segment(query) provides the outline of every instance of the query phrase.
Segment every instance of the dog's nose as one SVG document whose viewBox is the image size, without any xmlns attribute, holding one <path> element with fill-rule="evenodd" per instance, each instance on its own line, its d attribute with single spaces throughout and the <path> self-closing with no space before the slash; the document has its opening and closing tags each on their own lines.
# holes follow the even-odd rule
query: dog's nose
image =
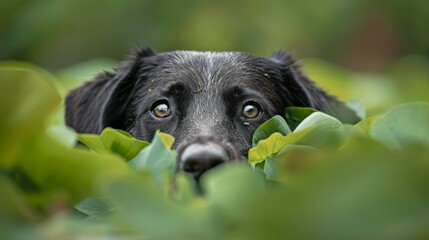
<svg viewBox="0 0 429 240">
<path fill-rule="evenodd" d="M 186 147 L 181 155 L 180 159 L 181 169 L 186 172 L 198 179 L 204 172 L 212 168 L 229 160 L 228 152 L 220 145 L 212 142 L 208 142 L 203 144 L 198 143 L 194 143 Z"/>
</svg>

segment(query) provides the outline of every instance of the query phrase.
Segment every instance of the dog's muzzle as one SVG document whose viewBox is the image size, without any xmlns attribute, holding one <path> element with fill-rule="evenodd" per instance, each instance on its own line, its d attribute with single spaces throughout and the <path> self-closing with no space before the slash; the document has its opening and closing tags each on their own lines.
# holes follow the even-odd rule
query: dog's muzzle
<svg viewBox="0 0 429 240">
<path fill-rule="evenodd" d="M 234 148 L 220 141 L 207 137 L 199 137 L 191 140 L 193 141 L 186 142 L 178 147 L 178 170 L 182 171 L 187 173 L 193 177 L 198 181 L 202 174 L 211 169 L 221 164 L 238 159 L 238 154 Z"/>
</svg>

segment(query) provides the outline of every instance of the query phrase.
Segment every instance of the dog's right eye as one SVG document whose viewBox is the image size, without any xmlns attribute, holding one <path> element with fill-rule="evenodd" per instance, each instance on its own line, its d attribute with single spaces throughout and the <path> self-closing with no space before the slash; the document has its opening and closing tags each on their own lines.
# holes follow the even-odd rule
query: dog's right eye
<svg viewBox="0 0 429 240">
<path fill-rule="evenodd" d="M 252 119 L 257 118 L 260 114 L 260 108 L 258 104 L 254 102 L 249 102 L 245 104 L 242 110 L 242 116 L 248 119 Z"/>
<path fill-rule="evenodd" d="M 171 111 L 167 101 L 161 101 L 159 102 L 154 103 L 151 109 L 151 112 L 155 117 L 160 118 L 165 118 L 171 115 Z"/>
</svg>

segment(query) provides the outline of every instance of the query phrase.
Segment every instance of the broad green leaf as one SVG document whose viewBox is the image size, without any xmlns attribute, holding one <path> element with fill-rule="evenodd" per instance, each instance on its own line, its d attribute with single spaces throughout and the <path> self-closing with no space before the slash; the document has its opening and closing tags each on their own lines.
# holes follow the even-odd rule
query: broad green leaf
<svg viewBox="0 0 429 240">
<path fill-rule="evenodd" d="M 364 131 L 364 129 L 358 126 L 349 124 L 344 124 L 343 131 L 344 129 L 345 140 L 347 140 L 354 137 L 364 137 L 369 135 Z"/>
<path fill-rule="evenodd" d="M 63 212 L 52 216 L 46 221 L 42 221 L 40 225 L 38 224 L 35 230 L 41 234 L 41 239 L 45 240 L 48 239 L 97 239 L 129 239 L 128 234 L 120 234 L 118 231 L 120 228 L 118 223 L 105 221 L 101 221 L 98 219 L 83 219 L 74 212 L 66 213 Z M 26 238 L 10 238 L 13 239 L 33 239 L 32 235 Z"/>
<path fill-rule="evenodd" d="M 270 157 L 265 161 L 264 167 L 264 171 L 268 180 L 283 182 L 288 182 L 288 179 L 293 175 L 301 172 L 314 165 L 314 156 L 317 152 L 320 156 L 321 151 L 320 151 L 313 147 L 307 146 L 290 144 L 281 149 L 276 156 Z"/>
<path fill-rule="evenodd" d="M 134 144 L 144 142 L 135 139 L 126 132 L 109 128 L 106 128 L 100 136 L 88 134 L 82 135 L 85 142 L 95 150 L 101 152 L 115 152 L 125 156 L 130 152 L 125 152 L 120 148 L 112 146 L 116 145 L 123 145 L 126 143 Z M 88 220 L 101 220 L 106 218 L 110 214 L 114 208 L 106 199 L 101 200 L 90 198 L 89 197 L 74 207 L 89 216 Z M 166 134 L 158 133 L 160 140 L 153 141 L 157 143 L 162 142 L 165 148 L 159 151 L 169 151 L 174 141 L 173 137 Z M 148 170 L 152 170 L 150 166 L 145 165 L 138 168 L 148 168 Z M 163 174 L 162 169 L 157 169 L 161 175 Z M 165 180 L 158 176 L 155 177 L 158 179 Z M 160 166 L 160 168 L 168 166 L 169 165 Z M 154 172 L 154 176 L 159 173 Z M 180 190 L 187 191 L 184 188 Z M 163 170 L 167 171 L 170 169 L 165 169 Z M 140 149 L 137 146 L 136 150 Z"/>
<path fill-rule="evenodd" d="M 289 144 L 306 145 L 318 148 L 327 149 L 337 149 L 344 143 L 345 134 L 343 124 L 338 120 L 326 114 L 319 112 L 315 112 L 301 122 L 297 127 L 294 132 L 286 136 L 282 136 L 281 134 L 277 133 L 272 134 L 269 138 L 262 140 L 253 148 L 249 149 L 249 162 L 255 165 L 264 161 L 268 157 L 275 155 L 284 147 Z"/>
<path fill-rule="evenodd" d="M 263 172 L 265 175 L 267 180 L 279 182 L 278 179 L 278 170 L 276 164 L 277 163 L 274 159 L 274 156 L 270 156 L 272 157 L 267 157 L 263 163 L 264 164 L 259 167 L 262 168 L 263 168 Z M 289 148 L 287 147 L 292 145 L 290 145 L 286 146 L 282 149 Z M 258 166 L 257 164 L 256 166 Z"/>
<path fill-rule="evenodd" d="M 204 218 L 204 214 L 176 204 L 158 193 L 145 183 L 144 179 L 138 178 L 127 178 L 112 183 L 107 187 L 108 199 L 117 206 L 113 216 L 116 223 L 120 223 L 120 226 L 126 226 L 126 231 L 135 234 L 141 234 L 146 238 L 175 239 L 203 239 L 203 236 L 212 232 L 215 226 L 206 224 L 208 223 Z"/>
<path fill-rule="evenodd" d="M 252 213 L 251 221 L 240 223 L 246 223 L 241 231 L 237 230 L 244 239 L 394 239 L 425 239 L 429 234 L 426 224 L 429 220 L 429 196 L 426 191 L 429 187 L 429 166 L 427 162 L 428 151 L 418 152 L 408 151 L 404 153 L 396 151 L 388 151 L 383 148 L 373 147 L 372 141 L 361 139 L 366 144 L 361 144 L 363 148 L 345 152 L 337 152 L 327 155 L 320 160 L 320 164 L 303 175 L 298 179 L 285 187 L 281 186 L 273 187 L 261 201 L 246 209 Z M 262 221 L 269 218 L 271 221 Z"/>
<path fill-rule="evenodd" d="M 346 106 L 353 110 L 360 119 L 365 119 L 366 115 L 365 106 L 362 100 L 358 100 L 354 101 L 349 101 L 345 103 Z"/>
<path fill-rule="evenodd" d="M 285 117 L 286 121 L 292 130 L 296 130 L 294 129 L 306 118 L 312 114 L 313 113 L 318 111 L 316 110 L 311 108 L 299 107 L 287 107 L 285 111 Z"/>
<path fill-rule="evenodd" d="M 179 173 L 175 175 L 175 188 L 173 192 L 174 199 L 180 202 L 187 203 L 189 204 L 191 201 L 195 200 L 197 192 L 198 192 L 198 188 L 197 184 L 194 179 L 190 177 L 183 172 L 179 172 Z"/>
<path fill-rule="evenodd" d="M 170 149 L 175 139 L 170 135 L 163 133 L 157 132 L 155 136 L 150 145 L 142 150 L 134 159 L 130 160 L 128 164 L 133 168 L 138 170 L 143 169 L 149 170 L 156 181 L 162 186 L 164 186 L 164 181 L 163 177 L 165 173 L 167 173 L 172 176 L 173 176 L 176 169 L 176 153 Z"/>
<path fill-rule="evenodd" d="M 172 147 L 175 140 L 173 136 L 165 133 L 159 132 L 158 134 L 165 147 L 165 148 L 170 149 L 172 148 L 170 147 Z"/>
<path fill-rule="evenodd" d="M 359 128 L 357 129 L 362 129 L 365 133 L 370 134 L 371 130 L 372 127 L 375 121 L 384 116 L 380 115 L 377 115 L 365 119 L 357 123 L 354 127 Z"/>
<path fill-rule="evenodd" d="M 344 127 L 340 121 L 333 117 L 321 112 L 315 112 L 301 122 L 293 132 L 298 132 L 312 126 L 313 127 L 312 131 L 299 141 L 299 144 L 304 145 L 312 146 L 317 148 L 328 149 L 338 149 L 342 144 L 345 138 Z"/>
<path fill-rule="evenodd" d="M 38 211 L 32 208 L 26 201 L 25 194 L 17 188 L 14 183 L 4 176 L 0 175 L 0 225 L 0 239 L 30 239 L 39 240 L 46 239 L 46 236 L 43 236 L 41 232 L 36 229 L 34 225 L 41 222 L 42 218 L 39 216 Z"/>
<path fill-rule="evenodd" d="M 60 96 L 53 85 L 49 80 L 50 76 L 39 70 L 33 67 L 26 67 L 16 64 L 6 64 L 0 64 L 0 151 L 1 155 L 0 162 L 0 167 L 12 167 L 15 163 L 15 158 L 17 154 L 22 151 L 27 151 L 23 148 L 25 140 L 32 136 L 38 134 L 43 130 L 45 121 L 48 115 L 60 102 Z"/>
<path fill-rule="evenodd" d="M 74 207 L 79 211 L 89 216 L 86 220 L 94 221 L 100 220 L 104 220 L 113 212 L 114 208 L 112 205 L 107 203 L 109 201 L 105 200 L 101 200 L 92 198 L 87 198 Z"/>
<path fill-rule="evenodd" d="M 25 201 L 24 195 L 15 185 L 10 179 L 5 176 L 6 175 L 1 174 L 0 177 L 0 222 L 4 222 L 7 218 L 11 220 L 19 219 L 29 221 L 34 221 L 39 217 L 37 213 L 34 209 L 31 209 L 29 205 Z"/>
<path fill-rule="evenodd" d="M 100 135 L 92 134 L 78 134 L 77 137 L 78 140 L 86 146 L 92 151 L 94 152 L 101 153 L 109 154 L 111 153 L 110 148 L 106 147 L 100 137 Z"/>
<path fill-rule="evenodd" d="M 144 148 L 150 144 L 147 142 L 136 139 L 127 132 L 120 130 L 109 128 L 105 128 L 102 133 L 98 136 L 93 134 L 79 134 L 78 139 L 92 150 L 96 152 L 105 153 L 113 153 L 117 154 L 121 156 L 127 160 L 131 160 Z"/>
<path fill-rule="evenodd" d="M 415 144 L 421 144 L 429 147 L 429 104 L 421 102 L 422 103 L 413 103 L 400 105 L 394 108 L 376 121 L 374 122 L 373 126 L 370 130 L 370 135 L 374 138 L 393 148 L 403 148 Z"/>
<path fill-rule="evenodd" d="M 261 140 L 268 138 L 272 133 L 278 132 L 282 134 L 283 135 L 287 135 L 292 132 L 291 131 L 289 127 L 284 118 L 278 115 L 276 115 L 258 127 L 255 132 L 252 139 L 252 146 L 255 147 L 257 143 Z"/>
<path fill-rule="evenodd" d="M 47 127 L 47 133 L 52 137 L 60 142 L 66 146 L 70 147 L 74 147 L 76 144 L 77 138 L 77 134 L 75 131 L 68 127 L 64 125 L 58 124 L 54 125 L 51 125 Z"/>
<path fill-rule="evenodd" d="M 95 184 L 101 182 L 107 183 L 119 177 L 131 175 L 134 173 L 122 159 L 113 155 L 100 154 L 89 152 L 85 150 L 68 148 L 54 140 L 46 134 L 42 134 L 29 140 L 25 146 L 26 151 L 22 152 L 17 163 L 17 167 L 43 191 L 66 190 L 74 202 L 79 202 L 84 198 L 90 196 L 96 196 L 100 194 L 100 189 L 94 189 Z"/>
<path fill-rule="evenodd" d="M 214 208 L 217 213 L 227 217 L 225 220 L 234 222 L 238 220 L 243 221 L 254 221 L 258 219 L 251 220 L 251 211 L 249 211 L 254 203 L 257 202 L 264 203 L 258 201 L 262 196 L 266 194 L 266 184 L 262 176 L 259 176 L 252 171 L 246 164 L 239 163 L 221 166 L 209 172 L 202 177 L 202 185 L 205 192 L 205 196 L 207 200 Z"/>
<path fill-rule="evenodd" d="M 36 218 L 29 220 L 27 219 L 23 220 L 19 218 L 22 216 L 14 215 L 8 215 L 8 213 L 1 211 L 5 209 L 0 209 L 0 235 L 1 239 L 14 239 L 23 240 L 27 239 L 38 240 L 42 240 L 46 239 L 46 235 L 43 235 L 39 228 L 34 227 L 39 223 L 43 223 L 42 222 L 41 218 Z M 24 202 L 24 199 L 19 199 L 19 203 Z M 4 189 L 5 193 L 9 193 L 8 189 Z M 30 209 L 24 209 L 27 210 L 32 210 Z M 29 206 L 24 206 L 27 208 Z"/>
<path fill-rule="evenodd" d="M 255 165 L 262 162 L 267 158 L 272 156 L 276 154 L 283 148 L 289 144 L 299 144 L 300 141 L 313 130 L 314 127 L 311 126 L 301 131 L 295 132 L 284 136 L 279 133 L 275 133 L 266 139 L 259 141 L 256 147 L 250 149 L 249 152 L 248 160 L 251 164 Z"/>
</svg>

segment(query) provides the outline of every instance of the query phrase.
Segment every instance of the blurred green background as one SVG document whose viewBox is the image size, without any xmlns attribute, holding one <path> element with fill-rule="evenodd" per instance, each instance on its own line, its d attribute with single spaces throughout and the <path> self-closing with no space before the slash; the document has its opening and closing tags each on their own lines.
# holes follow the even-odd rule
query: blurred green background
<svg viewBox="0 0 429 240">
<path fill-rule="evenodd" d="M 180 49 L 247 52 L 266 57 L 278 49 L 292 51 L 298 57 L 309 76 L 330 92 L 345 100 L 363 99 L 369 117 L 397 104 L 412 101 L 429 101 L 429 0 L 338 0 L 310 1 L 306 0 L 166 1 L 0 0 L 0 239 L 52 239 L 102 237 L 109 239 L 119 237 L 115 231 L 129 233 L 189 235 L 195 233 L 209 235 L 216 239 L 262 239 L 279 238 L 302 239 L 304 235 L 311 239 L 427 239 L 428 205 L 428 124 L 429 112 L 427 104 L 409 104 L 380 117 L 366 119 L 357 126 L 332 128 L 332 122 L 320 124 L 336 134 L 311 135 L 316 144 L 331 136 L 340 140 L 348 133 L 347 147 L 330 154 L 312 150 L 315 158 L 300 154 L 292 155 L 285 151 L 278 155 L 278 163 L 270 174 L 282 168 L 285 187 L 274 187 L 265 193 L 261 179 L 246 167 L 216 172 L 206 198 L 195 196 L 188 182 L 179 180 L 182 192 L 172 197 L 164 186 L 157 191 L 147 187 L 151 184 L 151 175 L 145 172 L 128 184 L 104 173 L 133 176 L 119 155 L 106 155 L 73 148 L 77 135 L 64 127 L 62 106 L 58 106 L 68 90 L 93 77 L 97 72 L 112 69 L 135 48 L 145 43 L 158 52 Z M 97 194 L 103 188 L 108 200 L 122 207 L 107 226 L 79 221 L 65 211 L 81 198 Z M 107 205 L 87 204 L 87 210 L 110 211 Z M 267 165 L 276 163 L 270 156 Z"/>
<path fill-rule="evenodd" d="M 418 100 L 429 101 L 429 33 L 427 25 L 429 21 L 429 2 L 425 0 L 394 1 L 386 0 L 328 0 L 320 1 L 298 0 L 269 0 L 265 1 L 247 0 L 232 1 L 222 0 L 212 1 L 182 0 L 160 1 L 107 0 L 103 1 L 3 0 L 0 4 L 0 60 L 17 60 L 30 62 L 57 75 L 64 84 L 72 88 L 98 71 L 114 66 L 135 48 L 144 44 L 150 45 L 155 51 L 160 52 L 180 49 L 222 51 L 242 51 L 266 57 L 278 49 L 289 50 L 299 57 L 311 78 L 344 100 L 363 99 L 369 110 L 404 102 Z"/>
</svg>

